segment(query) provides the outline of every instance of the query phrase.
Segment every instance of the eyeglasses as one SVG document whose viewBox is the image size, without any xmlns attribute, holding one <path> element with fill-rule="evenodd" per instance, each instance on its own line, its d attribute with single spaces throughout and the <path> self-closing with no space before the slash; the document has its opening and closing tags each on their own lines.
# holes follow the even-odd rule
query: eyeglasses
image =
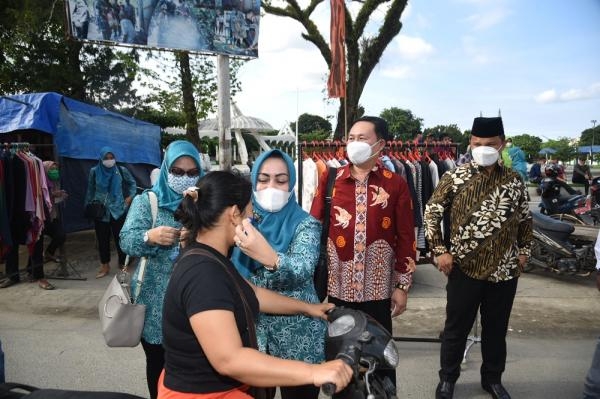
<svg viewBox="0 0 600 399">
<path fill-rule="evenodd" d="M 188 170 L 187 171 L 177 167 L 173 167 L 168 171 L 172 174 L 180 177 L 186 175 L 189 177 L 196 177 L 200 174 L 200 170 L 197 168 L 192 169 Z"/>
</svg>

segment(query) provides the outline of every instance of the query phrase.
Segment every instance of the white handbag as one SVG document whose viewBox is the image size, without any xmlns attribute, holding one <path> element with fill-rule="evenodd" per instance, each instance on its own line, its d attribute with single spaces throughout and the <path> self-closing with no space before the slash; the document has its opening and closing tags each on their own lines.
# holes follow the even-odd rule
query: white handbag
<svg viewBox="0 0 600 399">
<path fill-rule="evenodd" d="M 136 347 L 140 342 L 141 336 L 144 324 L 146 305 L 136 303 L 132 299 L 127 285 L 123 286 L 119 281 L 115 274 L 98 305 L 99 316 L 101 323 L 103 336 L 107 345 L 111 347 Z M 138 265 L 139 271 L 137 281 L 136 292 L 133 298 L 138 298 L 141 288 L 144 276 L 147 261 L 147 257 L 142 257 Z M 157 198 L 155 193 L 148 191 L 152 215 L 152 227 L 154 227 L 156 221 L 158 210 Z M 129 259 L 129 255 L 125 263 L 127 266 Z"/>
</svg>

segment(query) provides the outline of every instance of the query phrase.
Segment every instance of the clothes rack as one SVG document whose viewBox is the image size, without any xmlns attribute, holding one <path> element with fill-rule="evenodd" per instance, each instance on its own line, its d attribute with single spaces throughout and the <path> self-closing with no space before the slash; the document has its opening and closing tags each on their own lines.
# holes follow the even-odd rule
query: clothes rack
<svg viewBox="0 0 600 399">
<path fill-rule="evenodd" d="M 421 143 L 409 141 L 392 140 L 387 142 L 384 150 L 381 154 L 396 157 L 401 157 L 405 156 L 410 157 L 414 154 L 423 155 L 431 159 L 434 154 L 439 155 L 448 156 L 455 160 L 458 158 L 458 144 L 454 143 L 430 142 L 432 143 Z M 297 173 L 298 177 L 298 188 L 297 193 L 298 201 L 302 206 L 303 178 L 304 180 L 302 163 L 305 158 L 317 154 L 340 159 L 345 158 L 345 143 L 338 141 L 317 141 L 307 142 L 305 141 L 298 143 L 298 169 Z M 428 337 L 393 337 L 394 341 L 417 342 L 442 342 L 440 337 L 432 338 Z M 468 350 L 465 353 L 465 357 Z"/>
</svg>

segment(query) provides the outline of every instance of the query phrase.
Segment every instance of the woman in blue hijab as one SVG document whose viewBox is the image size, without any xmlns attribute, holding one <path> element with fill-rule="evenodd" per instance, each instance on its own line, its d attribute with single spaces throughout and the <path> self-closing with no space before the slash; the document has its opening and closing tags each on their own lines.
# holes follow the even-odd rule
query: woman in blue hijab
<svg viewBox="0 0 600 399">
<path fill-rule="evenodd" d="M 195 185 L 203 175 L 197 148 L 187 141 L 174 141 L 167 147 L 158 178 L 150 190 L 148 190 L 134 199 L 120 235 L 121 246 L 128 255 L 135 257 L 147 257 L 147 263 L 140 294 L 136 299 L 138 303 L 146 305 L 145 322 L 141 342 L 146 355 L 146 369 L 148 389 L 152 399 L 157 398 L 157 386 L 159 377 L 164 365 L 164 351 L 162 347 L 162 312 L 164 296 L 171 273 L 173 260 L 178 255 L 181 224 L 174 220 L 174 213 L 182 199 L 184 190 Z M 156 221 L 153 225 L 150 201 L 148 191 L 152 191 L 157 196 L 158 212 Z M 137 270 L 132 279 L 132 292 L 136 292 Z"/>
<path fill-rule="evenodd" d="M 286 296 L 314 303 L 319 302 L 314 286 L 313 277 L 319 254 L 321 224 L 301 208 L 297 202 L 294 192 L 296 177 L 293 161 L 289 156 L 279 150 L 271 150 L 258 157 L 252 167 L 251 178 L 253 190 L 253 220 L 245 222 L 236 228 L 236 247 L 232 254 L 232 260 L 238 270 L 255 285 L 276 291 Z M 288 316 L 261 314 L 256 329 L 259 349 L 279 358 L 299 360 L 311 363 L 320 363 L 324 361 L 325 321 L 299 315 Z M 296 387 L 280 387 L 282 399 L 300 398 L 305 399 L 318 398 L 319 389 L 311 385 Z"/>
<path fill-rule="evenodd" d="M 88 183 L 84 207 L 93 201 L 97 201 L 104 204 L 105 211 L 102 217 L 94 220 L 95 229 L 101 266 L 95 278 L 104 277 L 110 273 L 110 237 L 113 236 L 118 255 L 118 260 L 120 267 L 124 265 L 126 257 L 119 244 L 119 235 L 127 213 L 127 209 L 136 193 L 136 181 L 127 168 L 117 165 L 113 150 L 109 147 L 103 147 L 100 152 L 99 163 L 89 171 Z"/>
</svg>

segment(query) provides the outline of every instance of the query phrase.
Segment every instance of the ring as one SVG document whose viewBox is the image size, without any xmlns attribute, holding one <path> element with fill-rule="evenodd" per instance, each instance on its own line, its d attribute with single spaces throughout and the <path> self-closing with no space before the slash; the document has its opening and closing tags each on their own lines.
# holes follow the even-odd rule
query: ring
<svg viewBox="0 0 600 399">
<path fill-rule="evenodd" d="M 242 243 L 241 244 L 241 240 L 237 239 L 236 241 L 235 239 L 235 245 L 239 247 L 241 247 Z"/>
</svg>

